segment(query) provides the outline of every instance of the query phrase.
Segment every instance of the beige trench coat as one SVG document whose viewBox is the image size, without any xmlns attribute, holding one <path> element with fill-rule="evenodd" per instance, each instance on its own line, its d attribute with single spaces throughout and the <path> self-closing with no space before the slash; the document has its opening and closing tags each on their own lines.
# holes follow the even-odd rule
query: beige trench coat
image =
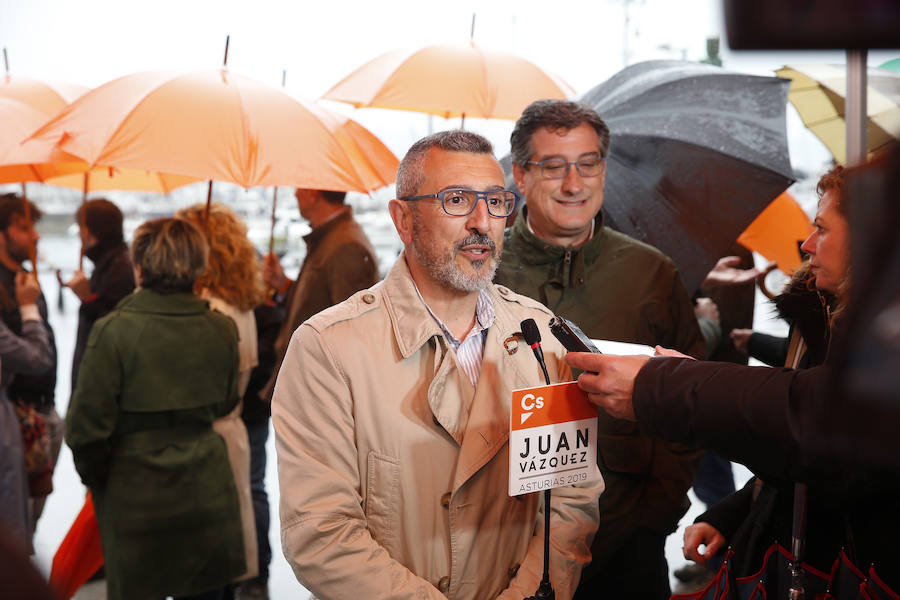
<svg viewBox="0 0 900 600">
<path fill-rule="evenodd" d="M 299 581 L 320 599 L 522 598 L 534 593 L 540 580 L 543 551 L 543 494 L 508 497 L 510 391 L 544 383 L 538 363 L 519 333 L 521 319 L 534 318 L 541 328 L 551 381 L 570 380 L 561 347 L 545 327 L 552 314 L 540 304 L 496 285 L 488 289 L 497 317 L 487 334 L 478 389 L 473 389 L 415 289 L 402 255 L 384 281 L 309 319 L 294 333 L 274 392 L 273 413 L 281 494 L 282 541 L 284 553 Z M 597 497 L 604 487 L 599 478 L 583 486 L 554 489 L 551 504 L 551 579 L 560 600 L 572 597 L 598 523 Z"/>
</svg>

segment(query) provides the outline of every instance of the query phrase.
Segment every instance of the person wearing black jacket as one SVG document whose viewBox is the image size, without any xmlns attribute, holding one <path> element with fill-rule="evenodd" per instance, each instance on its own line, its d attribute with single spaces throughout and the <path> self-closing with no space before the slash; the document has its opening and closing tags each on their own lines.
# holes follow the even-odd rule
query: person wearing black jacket
<svg viewBox="0 0 900 600">
<path fill-rule="evenodd" d="M 108 200 L 100 198 L 88 201 L 80 206 L 75 216 L 79 229 L 85 254 L 95 266 L 89 281 L 80 268 L 65 285 L 80 298 L 79 320 L 72 365 L 71 387 L 74 393 L 79 369 L 93 323 L 110 312 L 120 300 L 132 292 L 135 287 L 133 268 L 123 234 L 123 215 L 117 206 Z"/>
<path fill-rule="evenodd" d="M 829 365 L 832 354 L 832 333 L 841 333 L 840 310 L 835 328 L 835 304 L 809 290 L 820 310 L 800 309 L 806 323 L 793 321 L 810 343 L 797 367 L 825 363 L 805 370 L 752 368 L 671 358 L 628 358 L 569 355 L 570 366 L 595 372 L 582 375 L 580 383 L 594 402 L 618 415 L 637 420 L 645 433 L 673 441 L 690 442 L 715 449 L 726 457 L 749 466 L 764 484 L 752 482 L 737 494 L 699 519 L 712 523 L 685 544 L 685 553 L 702 561 L 714 554 L 725 542 L 736 543 L 735 562 L 737 575 L 749 574 L 759 567 L 764 549 L 774 541 L 789 544 L 793 481 L 808 484 L 806 559 L 813 566 L 827 573 L 842 547 L 862 569 L 871 564 L 889 585 L 900 585 L 900 554 L 894 549 L 900 536 L 900 520 L 896 515 L 896 500 L 900 495 L 900 479 L 885 447 L 883 460 L 859 462 L 859 454 L 829 445 L 836 419 L 855 425 L 859 420 L 854 398 L 836 394 Z M 810 264 L 817 289 L 844 294 L 849 250 L 832 253 L 836 221 L 824 217 L 836 198 L 826 196 L 821 202 L 815 231 L 804 247 L 812 255 Z M 874 435 L 884 430 L 884 424 L 869 419 L 868 427 Z M 878 411 L 887 418 L 898 411 L 884 404 Z M 846 238 L 850 232 L 845 219 L 836 223 Z M 697 554 L 698 543 L 708 544 L 703 557 Z M 872 446 L 865 440 L 858 440 L 856 446 Z M 873 414 L 864 403 L 865 414 Z"/>
</svg>

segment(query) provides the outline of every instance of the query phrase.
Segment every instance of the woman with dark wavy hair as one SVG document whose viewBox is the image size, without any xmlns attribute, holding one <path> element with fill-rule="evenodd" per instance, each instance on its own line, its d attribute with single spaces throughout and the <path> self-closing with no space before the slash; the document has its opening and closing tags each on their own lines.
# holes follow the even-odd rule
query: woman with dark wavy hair
<svg viewBox="0 0 900 600">
<path fill-rule="evenodd" d="M 203 233 L 183 219 L 155 219 L 137 228 L 131 250 L 139 290 L 122 300 L 111 313 L 94 323 L 67 416 L 67 439 L 79 474 L 92 493 L 104 552 L 108 599 L 155 600 L 171 595 L 181 598 L 219 599 L 223 587 L 246 570 L 238 498 L 225 444 L 212 427 L 214 420 L 229 413 L 237 403 L 238 362 L 237 335 L 233 321 L 210 309 L 207 302 L 193 293 L 194 283 L 206 268 L 209 250 Z"/>
</svg>

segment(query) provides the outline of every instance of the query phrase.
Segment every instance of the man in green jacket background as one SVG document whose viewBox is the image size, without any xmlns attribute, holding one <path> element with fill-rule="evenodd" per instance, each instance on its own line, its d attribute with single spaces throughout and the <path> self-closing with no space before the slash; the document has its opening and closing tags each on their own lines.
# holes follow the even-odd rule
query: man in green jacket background
<svg viewBox="0 0 900 600">
<path fill-rule="evenodd" d="M 602 204 L 610 137 L 608 127 L 593 109 L 571 101 L 540 100 L 525 109 L 511 136 L 513 177 L 526 202 L 512 227 L 506 231 L 504 256 L 494 281 L 543 303 L 556 314 L 574 321 L 592 338 L 662 346 L 703 358 L 704 345 L 691 302 L 673 262 L 656 249 L 604 226 Z M 612 418 L 600 411 L 598 463 L 607 487 L 600 499 L 601 522 L 592 547 L 592 563 L 584 569 L 576 598 L 620 597 L 639 598 L 666 598 L 670 595 L 664 548 L 666 535 L 673 532 L 689 505 L 686 493 L 692 483 L 701 454 L 683 446 L 654 440 L 640 434 L 635 424 Z"/>
</svg>

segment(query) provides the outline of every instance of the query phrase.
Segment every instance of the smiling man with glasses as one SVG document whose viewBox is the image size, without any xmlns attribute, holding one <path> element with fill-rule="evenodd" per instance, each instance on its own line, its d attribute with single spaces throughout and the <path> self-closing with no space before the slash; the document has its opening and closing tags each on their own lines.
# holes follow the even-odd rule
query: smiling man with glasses
<svg viewBox="0 0 900 600">
<path fill-rule="evenodd" d="M 597 500 L 603 481 L 554 489 L 550 507 L 544 507 L 540 493 L 509 497 L 509 404 L 512 390 L 543 384 L 541 369 L 522 339 L 520 322 L 532 317 L 542 328 L 547 366 L 554 381 L 568 381 L 572 377 L 563 360 L 565 352 L 546 328 L 552 313 L 537 302 L 491 283 L 501 257 L 505 220 L 516 209 L 517 194 L 505 189 L 502 171 L 487 140 L 467 131 L 446 131 L 426 137 L 413 145 L 398 167 L 397 197 L 388 208 L 405 249 L 384 281 L 309 319 L 293 334 L 276 386 L 272 406 L 278 453 L 283 549 L 300 582 L 319 599 L 522 599 L 536 591 L 543 567 L 543 510 L 551 511 L 551 579 L 559 600 L 572 598 L 598 521 Z"/>
<path fill-rule="evenodd" d="M 504 260 L 497 273 L 496 282 L 537 300 L 575 323 L 592 338 L 670 347 L 698 357 L 703 355 L 703 341 L 688 294 L 672 261 L 654 248 L 605 227 L 602 209 L 610 144 L 610 131 L 596 112 L 584 105 L 571 101 L 543 100 L 526 107 L 511 136 L 513 177 L 526 202 L 512 227 L 506 232 Z M 607 485 L 599 503 L 601 522 L 592 547 L 592 563 L 585 568 L 576 598 L 669 598 L 668 570 L 664 553 L 664 538 L 674 530 L 689 504 L 685 494 L 692 483 L 699 455 L 684 448 L 641 435 L 634 424 L 615 420 L 600 411 L 598 463 Z"/>
</svg>

